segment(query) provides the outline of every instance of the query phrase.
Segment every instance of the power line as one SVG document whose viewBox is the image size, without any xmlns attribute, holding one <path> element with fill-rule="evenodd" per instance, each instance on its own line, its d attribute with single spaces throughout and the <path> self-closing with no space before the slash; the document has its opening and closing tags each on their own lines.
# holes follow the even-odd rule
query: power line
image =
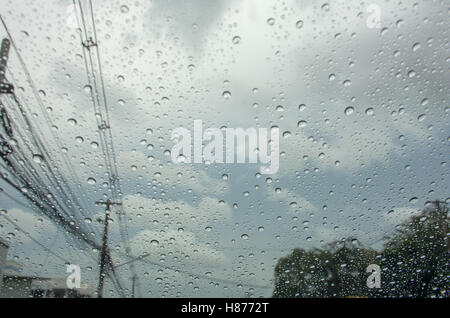
<svg viewBox="0 0 450 318">
<path fill-rule="evenodd" d="M 1 213 L 0 215 L 5 218 L 6 222 L 7 221 L 15 227 L 24 234 L 35 243 L 39 245 L 41 247 L 46 251 L 52 255 L 65 262 L 66 263 L 70 263 L 70 261 L 52 251 L 52 250 L 41 243 L 30 234 L 19 226 L 17 223 L 12 220 L 7 216 L 5 214 Z"/>
<path fill-rule="evenodd" d="M 34 164 L 25 157 L 21 156 L 20 145 L 19 141 L 14 142 L 16 151 L 12 150 L 1 158 L 7 163 L 6 170 L 9 170 L 16 179 L 25 186 L 30 193 L 25 197 L 40 209 L 44 208 L 44 213 L 49 214 L 50 218 L 56 221 L 66 227 L 70 228 L 73 233 L 93 247 L 98 246 L 95 242 L 87 238 L 88 234 L 84 233 L 83 229 L 86 225 L 92 233 L 94 231 L 90 226 L 83 223 L 77 216 L 76 206 L 80 207 L 80 211 L 83 215 L 83 210 L 75 193 L 71 190 L 68 182 L 64 176 L 60 172 L 56 163 L 50 155 L 48 150 L 41 138 L 39 136 L 43 134 L 38 131 L 38 127 L 33 126 L 24 108 L 15 94 L 12 84 L 5 84 L 7 79 L 3 76 L 2 86 L 9 85 L 9 90 L 2 91 L 2 95 L 6 95 L 6 100 L 11 108 L 16 109 L 10 105 L 9 95 L 19 111 L 19 115 L 30 134 L 31 139 L 31 143 L 25 141 L 24 136 L 21 135 L 22 142 L 34 157 L 37 152 L 41 157 L 39 167 L 43 175 L 39 173 Z M 43 111 L 44 117 L 48 116 L 45 111 L 36 88 L 25 64 L 9 31 L 4 19 L 0 16 L 1 21 L 9 37 L 7 44 L 11 43 L 32 87 L 36 97 Z M 22 186 L 12 181 L 9 177 L 2 174 L 2 178 L 10 184 L 23 195 Z M 4 61 L 2 65 L 2 73 L 4 74 L 6 69 L 6 64 L 8 51 L 2 52 Z M 47 117 L 51 132 L 55 139 L 58 140 L 58 138 L 51 129 L 52 124 L 51 119 Z M 51 186 L 59 195 L 57 196 L 53 194 L 50 188 L 44 180 L 48 182 Z M 15 157 L 18 157 L 17 162 L 22 164 L 14 164 Z M 47 193 L 43 193 L 41 189 L 43 186 Z M 36 150 L 32 149 L 31 145 L 36 146 Z M 70 163 L 67 168 L 71 169 Z"/>
<path fill-rule="evenodd" d="M 113 200 L 117 202 L 121 200 L 122 193 L 115 151 L 108 103 L 107 99 L 99 49 L 92 1 L 88 0 L 87 15 L 80 0 L 73 0 L 76 11 L 78 25 L 81 30 L 80 35 L 80 39 L 82 46 L 86 72 L 93 106 L 96 117 L 99 137 L 109 181 L 109 188 L 111 192 Z M 118 217 L 119 230 L 122 242 L 124 244 L 127 257 L 131 257 L 131 249 L 129 245 L 129 239 L 127 222 L 124 207 L 120 206 Z M 136 277 L 134 264 L 130 262 L 130 269 L 132 277 Z M 88 22 L 90 27 L 88 28 Z"/>
<path fill-rule="evenodd" d="M 31 143 L 23 142 L 31 154 L 40 153 L 43 159 L 39 161 L 45 165 L 48 170 L 42 169 L 43 165 L 39 165 L 47 181 L 59 192 L 60 196 L 52 195 L 50 188 L 46 186 L 36 169 L 26 157 L 21 156 L 20 145 L 14 140 L 15 152 L 6 141 L 6 145 L 12 150 L 6 153 L 2 152 L 2 158 L 6 165 L 0 164 L 6 171 L 10 171 L 12 176 L 28 190 L 26 192 L 22 191 L 22 186 L 10 179 L 8 175 L 0 173 L 1 179 L 18 191 L 32 204 L 58 224 L 63 226 L 80 239 L 94 248 L 98 248 L 97 244 L 89 238 L 87 234 L 82 231 L 82 224 L 77 217 L 77 211 L 67 212 L 75 207 L 71 202 L 79 206 L 82 214 L 83 210 L 76 195 L 71 191 L 68 183 L 63 175 L 59 173 L 56 163 L 51 157 L 43 141 L 39 138 L 38 127 L 34 127 L 29 119 L 12 86 L 5 81 L 6 66 L 9 43 L 13 44 L 14 49 L 25 74 L 57 145 L 62 148 L 57 135 L 53 133 L 51 119 L 46 113 L 38 92 L 24 61 L 18 50 L 3 18 L 0 16 L 1 21 L 11 41 L 4 40 L 6 49 L 2 54 L 2 94 L 9 94 L 12 98 L 19 111 L 19 115 L 31 136 Z M 1 111 L 3 127 L 6 127 L 8 136 L 13 137 L 9 124 L 5 119 L 9 119 L 5 110 L 2 105 Z M 119 293 L 123 295 L 123 289 L 115 272 L 112 270 L 112 275 L 108 274 Z M 67 158 L 62 156 L 73 179 L 78 184 L 76 174 L 73 170 Z M 43 185 L 50 195 L 46 195 L 40 189 Z M 35 151 L 30 147 L 32 143 L 39 151 Z M 63 215 L 56 209 L 62 210 Z M 25 141 L 24 135 L 20 138 Z M 10 105 L 11 109 L 16 109 Z M 62 198 L 62 203 L 58 200 Z M 53 164 L 52 168 L 49 163 Z"/>
<path fill-rule="evenodd" d="M 7 196 L 9 199 L 13 201 L 19 205 L 21 205 L 21 206 L 26 208 L 30 208 L 30 206 L 25 203 L 20 201 L 12 196 L 2 189 L 1 188 L 0 194 Z"/>
<path fill-rule="evenodd" d="M 4 217 L 7 222 L 8 222 L 24 234 L 35 243 L 41 247 L 50 254 L 63 261 L 67 264 L 69 264 L 72 262 L 65 258 L 54 252 L 54 251 L 43 244 L 36 239 L 30 234 L 22 228 L 15 222 L 9 218 L 9 217 L 2 213 L 0 215 Z M 124 295 L 122 289 L 118 280 L 115 276 L 115 274 L 111 276 L 108 272 L 108 277 L 110 277 L 114 287 L 119 294 Z M 66 235 L 66 238 L 71 239 L 73 239 L 73 237 L 67 237 Z M 91 256 L 91 253 L 87 253 L 88 256 Z M 62 233 L 66 234 L 65 232 Z"/>
<path fill-rule="evenodd" d="M 19 144 L 14 141 L 16 151 L 11 151 L 5 154 L 2 153 L 2 158 L 7 165 L 0 164 L 6 171 L 11 170 L 11 176 L 16 178 L 19 183 L 12 181 L 7 174 L 0 173 L 0 178 L 19 192 L 32 204 L 58 224 L 64 227 L 83 242 L 88 243 L 91 247 L 98 248 L 97 244 L 88 237 L 90 236 L 82 231 L 83 224 L 77 217 L 77 211 L 67 212 L 75 207 L 71 203 L 72 202 L 81 207 L 74 193 L 70 190 L 70 186 L 62 174 L 57 175 L 59 171 L 56 164 L 49 155 L 47 148 L 29 119 L 22 105 L 14 93 L 12 85 L 6 84 L 6 79 L 2 75 L 2 93 L 10 94 L 19 110 L 19 118 L 23 119 L 23 124 L 27 127 L 27 131 L 31 133 L 31 143 L 24 142 L 24 144 L 32 154 L 39 153 L 42 155 L 42 162 L 48 170 L 44 170 L 42 165 L 39 165 L 47 181 L 59 192 L 59 196 L 52 195 L 50 189 L 45 184 L 35 168 L 26 157 L 21 157 Z M 43 104 L 26 66 L 2 17 L 0 16 L 2 22 L 25 72 L 30 85 L 51 129 L 53 125 L 50 118 L 45 113 Z M 123 294 L 120 282 L 115 272 L 108 274 L 119 293 Z M 67 166 L 73 177 L 74 173 L 69 162 L 66 160 Z M 2 70 L 6 72 L 6 67 L 7 55 L 4 61 Z M 40 190 L 43 185 L 50 195 L 47 195 Z M 52 134 L 58 144 L 60 139 L 52 132 Z M 37 152 L 30 147 L 32 143 L 39 151 Z M 24 184 L 27 192 L 21 191 Z M 63 215 L 56 209 L 62 209 Z M 10 89 L 8 90 L 3 90 L 3 86 Z M 2 121 L 4 109 L 2 105 Z M 52 168 L 49 164 L 49 161 L 53 164 Z M 24 141 L 24 135 L 20 138 Z M 59 203 L 61 198 L 63 203 Z M 83 213 L 82 207 L 80 210 Z"/>
<path fill-rule="evenodd" d="M 146 263 L 172 271 L 179 273 L 182 273 L 195 278 L 199 278 L 203 279 L 222 283 L 227 284 L 252 288 L 269 289 L 273 288 L 272 286 L 268 286 L 244 283 L 226 279 L 219 278 L 211 276 L 195 273 L 188 271 L 172 267 L 165 265 L 146 259 L 151 254 L 145 254 L 125 263 L 116 266 L 116 268 L 127 264 L 132 261 L 137 261 Z M 119 253 L 122 254 L 124 253 Z"/>
<path fill-rule="evenodd" d="M 52 121 L 50 117 L 45 110 L 45 107 L 34 82 L 24 60 L 21 55 L 9 30 L 2 16 L 0 14 L 0 18 L 4 28 L 9 38 L 22 68 L 23 69 L 34 96 L 40 108 L 42 113 L 45 120 L 48 125 L 50 132 L 55 142 L 59 149 L 63 148 L 60 140 L 57 134 L 53 131 L 52 127 L 54 126 Z M 87 196 L 83 188 L 78 186 L 77 188 L 81 193 L 80 199 L 83 204 L 80 203 L 77 196 L 69 191 L 69 195 L 71 196 L 71 201 L 80 207 L 80 212 L 86 217 L 84 210 L 88 211 L 88 205 L 85 200 Z M 61 152 L 62 154 L 62 158 L 67 168 L 72 179 L 76 185 L 80 184 L 78 175 L 71 165 L 70 160 L 65 152 Z M 63 175 L 60 174 L 59 177 L 64 186 L 69 187 L 67 182 Z M 18 104 L 17 96 L 14 94 L 14 98 Z M 54 164 L 56 162 L 50 161 Z M 58 181 L 58 178 L 55 179 Z"/>
<path fill-rule="evenodd" d="M 105 88 L 97 37 L 92 1 L 88 0 L 89 20 L 86 20 L 84 10 L 80 0 L 74 0 L 74 4 L 77 9 L 77 20 L 80 28 L 83 32 L 80 33 L 80 38 L 83 49 L 87 78 L 90 85 L 91 100 L 93 104 L 97 122 L 100 141 L 109 180 L 109 186 L 112 196 L 115 201 L 119 200 L 122 193 L 116 158 L 108 103 Z M 126 221 L 122 219 L 126 217 L 124 207 L 120 207 L 118 215 L 119 223 L 119 228 L 122 240 L 126 247 L 127 253 L 130 253 L 128 243 L 128 231 Z M 87 22 L 90 21 L 90 28 L 88 31 Z"/>
<path fill-rule="evenodd" d="M 34 198 L 28 193 L 21 191 L 20 187 L 9 179 L 4 173 L 0 172 L 0 178 L 2 179 L 20 193 L 31 203 L 39 210 L 43 212 L 46 215 L 58 225 L 62 226 L 76 237 L 81 241 L 86 243 L 92 247 L 99 248 L 96 242 L 89 238 L 87 234 L 80 231 L 80 228 L 69 220 L 68 220 L 53 206 L 48 204 L 44 201 L 42 201 L 42 196 L 37 192 L 38 197 Z"/>
<path fill-rule="evenodd" d="M 91 0 L 89 1 L 94 37 L 82 42 L 84 47 L 85 61 L 87 63 L 86 52 L 89 56 L 89 66 L 86 64 L 87 71 L 89 80 L 93 82 L 91 93 L 95 111 L 97 99 L 97 109 L 100 105 L 100 95 L 103 100 L 104 111 L 100 110 L 100 115 L 99 134 L 102 136 L 101 141 L 106 164 L 108 169 L 110 189 L 114 197 L 118 199 L 121 195 L 120 179 L 118 177 L 118 171 L 111 127 L 110 122 L 110 116 L 106 96 L 100 58 L 97 45 L 97 37 Z M 243 286 L 254 288 L 272 288 L 269 286 L 265 286 L 249 284 L 198 274 L 184 270 L 177 269 L 150 261 L 141 257 L 136 260 L 195 277 L 228 284 Z M 54 178 L 58 184 L 55 188 L 60 189 L 62 197 L 68 198 L 64 201 L 68 202 L 70 197 L 77 199 L 75 195 L 64 189 L 70 188 L 67 182 L 61 174 L 63 186 L 58 183 L 59 178 L 54 173 L 50 166 L 49 170 L 52 175 L 46 177 L 51 183 Z M 127 247 L 125 255 L 129 258 L 131 254 L 128 246 L 128 233 L 126 221 L 122 223 L 122 217 L 126 214 L 122 211 L 118 214 L 120 220 L 122 240 Z M 13 41 L 13 45 L 27 76 L 40 106 L 43 110 L 43 105 L 38 93 L 24 62 L 19 53 Z M 101 93 L 97 89 L 97 83 L 94 71 L 94 63 L 91 53 L 91 48 L 97 51 L 95 55 L 97 60 L 98 73 L 98 77 Z M 29 128 L 33 133 L 33 127 L 27 117 L 16 95 L 14 94 L 14 101 L 18 106 L 26 123 L 28 123 Z M 39 138 L 34 138 L 35 144 L 41 151 L 43 155 L 48 156 L 48 152 L 43 142 Z M 111 265 L 114 278 L 111 282 L 122 290 L 114 269 L 125 264 L 132 264 L 132 260 L 128 262 L 114 267 Z M 50 117 L 43 111 L 46 120 L 51 128 L 52 124 Z M 87 38 L 87 30 L 84 19 L 82 10 L 83 27 Z M 2 17 L 0 16 L 2 22 L 11 39 L 11 36 Z M 69 170 L 72 169 L 69 162 L 65 161 Z M 51 129 L 54 139 L 60 141 Z M 35 192 L 42 200 L 42 194 Z M 80 0 L 78 2 L 82 11 Z M 89 67 L 91 68 L 92 74 L 90 74 Z M 27 173 L 34 172 L 30 169 Z M 38 134 L 32 134 L 32 136 L 38 136 Z M 47 160 L 43 161 L 48 165 Z"/>
</svg>

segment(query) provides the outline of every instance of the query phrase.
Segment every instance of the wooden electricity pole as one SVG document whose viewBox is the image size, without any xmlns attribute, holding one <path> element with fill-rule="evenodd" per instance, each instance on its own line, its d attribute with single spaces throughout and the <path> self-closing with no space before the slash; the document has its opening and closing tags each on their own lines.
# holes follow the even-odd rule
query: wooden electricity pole
<svg viewBox="0 0 450 318">
<path fill-rule="evenodd" d="M 102 201 L 97 201 L 96 204 L 98 205 L 102 205 L 106 206 L 105 215 L 104 226 L 103 241 L 101 253 L 100 258 L 100 269 L 98 289 L 98 298 L 102 298 L 103 296 L 104 279 L 106 275 L 105 271 L 108 260 L 109 262 L 108 251 L 108 228 L 110 216 L 111 208 L 114 205 L 120 205 L 123 203 L 113 202 L 109 198 L 106 202 Z"/>
<path fill-rule="evenodd" d="M 3 94 L 12 94 L 13 92 L 13 86 L 6 81 L 6 73 L 10 47 L 10 41 L 6 38 L 5 37 L 2 41 L 0 51 L 0 93 Z"/>
<path fill-rule="evenodd" d="M 131 298 L 135 298 L 135 297 L 136 281 L 137 277 L 135 274 L 132 278 L 132 294 Z"/>
</svg>

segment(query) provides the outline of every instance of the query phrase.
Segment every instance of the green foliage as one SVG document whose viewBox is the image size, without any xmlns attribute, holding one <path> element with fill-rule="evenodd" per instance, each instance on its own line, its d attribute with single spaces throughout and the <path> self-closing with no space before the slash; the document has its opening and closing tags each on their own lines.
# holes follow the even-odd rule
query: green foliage
<svg viewBox="0 0 450 318">
<path fill-rule="evenodd" d="M 377 251 L 362 247 L 358 240 L 352 238 L 342 241 L 334 242 L 322 249 L 315 249 L 308 251 L 301 249 L 296 249 L 289 255 L 280 259 L 275 268 L 275 289 L 272 297 L 446 297 L 450 296 L 450 271 L 449 234 L 448 230 L 449 218 L 447 205 L 435 200 L 432 207 L 424 210 L 418 215 L 412 217 L 405 223 L 400 226 L 381 251 Z M 371 264 L 378 264 L 381 268 L 381 289 L 368 289 L 366 282 L 370 273 L 366 273 L 366 267 Z"/>
</svg>

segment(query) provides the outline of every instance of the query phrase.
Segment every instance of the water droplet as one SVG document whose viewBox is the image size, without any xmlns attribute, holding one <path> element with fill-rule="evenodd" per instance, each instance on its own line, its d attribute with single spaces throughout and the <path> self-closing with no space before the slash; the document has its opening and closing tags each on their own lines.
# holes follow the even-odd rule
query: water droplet
<svg viewBox="0 0 450 318">
<path fill-rule="evenodd" d="M 285 131 L 283 134 L 283 138 L 289 138 L 291 136 L 291 132 L 289 131 Z"/>
<path fill-rule="evenodd" d="M 92 87 L 89 85 L 85 85 L 84 87 L 84 91 L 86 94 L 90 94 L 92 91 Z"/>
<path fill-rule="evenodd" d="M 274 18 L 270 18 L 267 20 L 267 24 L 271 26 L 273 26 L 275 23 L 275 19 Z"/>
<path fill-rule="evenodd" d="M 238 36 L 234 36 L 232 40 L 232 43 L 236 45 L 240 43 L 241 42 L 241 38 Z"/>
<path fill-rule="evenodd" d="M 418 43 L 414 43 L 413 47 L 412 45 L 412 50 L 415 52 L 421 48 L 421 47 L 420 43 L 416 42 Z"/>
<path fill-rule="evenodd" d="M 305 120 L 300 120 L 302 121 L 299 121 L 297 125 L 299 128 L 303 128 L 306 127 L 307 123 Z"/>
<path fill-rule="evenodd" d="M 71 118 L 66 121 L 70 124 L 70 125 L 75 126 L 77 125 L 77 121 L 75 119 Z"/>
<path fill-rule="evenodd" d="M 34 154 L 33 157 L 33 161 L 39 164 L 43 162 L 44 159 L 42 155 L 36 154 Z"/>
<path fill-rule="evenodd" d="M 84 142 L 84 140 L 81 136 L 77 136 L 75 139 L 77 143 L 81 143 L 80 144 Z"/>
<path fill-rule="evenodd" d="M 179 155 L 177 158 L 177 162 L 179 163 L 183 163 L 186 162 L 186 157 L 183 155 Z"/>
<path fill-rule="evenodd" d="M 231 98 L 231 96 L 232 96 L 230 91 L 224 91 L 222 95 L 226 100 L 227 98 L 227 100 Z"/>
<path fill-rule="evenodd" d="M 375 115 L 374 114 L 374 109 L 372 108 L 367 108 L 366 111 L 366 115 L 371 116 Z"/>
<path fill-rule="evenodd" d="M 345 113 L 346 115 L 350 115 L 353 114 L 354 110 L 354 108 L 350 106 L 345 109 Z"/>
<path fill-rule="evenodd" d="M 425 120 L 426 119 L 426 115 L 424 114 L 422 114 L 418 116 L 418 121 L 421 122 Z"/>
<path fill-rule="evenodd" d="M 303 26 L 304 22 L 302 20 L 298 20 L 296 23 L 296 27 L 299 29 L 301 29 Z"/>
<path fill-rule="evenodd" d="M 150 244 L 153 246 L 158 246 L 159 245 L 159 241 L 157 240 L 151 240 Z"/>
</svg>

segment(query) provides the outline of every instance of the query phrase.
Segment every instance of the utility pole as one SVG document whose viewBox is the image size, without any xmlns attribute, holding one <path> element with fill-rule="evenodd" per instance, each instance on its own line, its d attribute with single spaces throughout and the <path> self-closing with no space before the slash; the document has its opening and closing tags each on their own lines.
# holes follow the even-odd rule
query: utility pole
<svg viewBox="0 0 450 318">
<path fill-rule="evenodd" d="M 130 297 L 135 298 L 135 294 L 136 282 L 137 277 L 135 274 L 132 278 L 132 296 Z"/>
<path fill-rule="evenodd" d="M 1 43 L 0 54 L 0 96 L 9 94 L 10 95 L 14 94 L 14 88 L 12 84 L 8 83 L 6 77 L 7 65 L 9 56 L 10 44 L 10 39 L 4 38 Z M 7 111 L 0 98 L 0 124 L 6 134 L 8 138 L 13 138 L 13 132 L 10 120 Z M 13 148 L 2 133 L 0 133 L 0 158 L 10 167 L 12 166 L 8 156 L 13 152 Z"/>
<path fill-rule="evenodd" d="M 108 229 L 109 221 L 110 217 L 111 207 L 115 205 L 122 205 L 122 203 L 111 201 L 109 198 L 106 202 L 102 201 L 97 201 L 96 204 L 98 205 L 102 205 L 106 206 L 105 215 L 104 226 L 103 241 L 101 253 L 100 258 L 100 269 L 98 289 L 98 298 L 102 298 L 103 296 L 104 279 L 106 274 L 105 271 L 107 259 L 109 263 L 108 248 L 107 242 L 108 240 Z"/>
<path fill-rule="evenodd" d="M 13 86 L 9 83 L 6 80 L 6 72 L 8 59 L 9 55 L 10 43 L 9 39 L 5 38 L 2 41 L 0 51 L 0 93 L 3 94 L 12 94 L 13 92 Z"/>
</svg>

